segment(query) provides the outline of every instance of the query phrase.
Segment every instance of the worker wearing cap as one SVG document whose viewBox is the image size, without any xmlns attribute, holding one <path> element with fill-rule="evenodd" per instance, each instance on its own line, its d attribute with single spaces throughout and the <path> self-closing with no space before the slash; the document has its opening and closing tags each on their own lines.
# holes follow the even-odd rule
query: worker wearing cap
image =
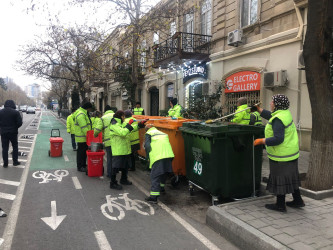
<svg viewBox="0 0 333 250">
<path fill-rule="evenodd" d="M 145 144 L 144 144 L 147 156 L 149 160 L 149 167 L 151 170 L 150 178 L 151 176 L 151 189 L 150 196 L 146 198 L 146 201 L 156 203 L 159 196 L 161 192 L 165 192 L 165 188 L 166 174 L 170 172 L 171 173 L 173 172 L 172 167 L 172 161 L 174 157 L 174 154 L 167 134 L 160 131 L 150 123 L 146 127 Z"/>
<path fill-rule="evenodd" d="M 242 97 L 238 99 L 237 104 L 237 109 L 235 113 L 234 118 L 230 121 L 233 123 L 235 123 L 249 125 L 250 119 L 250 110 L 246 108 L 248 108 L 247 102 L 247 98 L 243 97 Z M 243 112 L 240 111 L 244 110 L 243 111 Z M 238 112 L 240 113 L 237 113 Z"/>
<path fill-rule="evenodd" d="M 112 158 L 112 152 L 110 138 L 110 132 L 109 127 L 111 120 L 113 117 L 114 113 L 110 106 L 106 105 L 104 110 L 106 110 L 104 114 L 101 118 L 97 120 L 96 126 L 94 128 L 94 137 L 97 137 L 100 132 L 102 132 L 103 137 L 103 141 L 107 155 L 107 176 L 111 178 L 111 167 L 112 161 L 111 156 Z"/>
<path fill-rule="evenodd" d="M 90 118 L 88 114 L 92 110 L 93 106 L 90 102 L 86 102 L 74 113 L 75 121 L 75 141 L 76 141 L 78 145 L 77 156 L 77 170 L 81 172 L 85 172 L 86 170 L 86 161 L 87 157 L 86 152 L 88 148 L 86 141 L 87 132 L 92 129 L 91 122 Z"/>
<path fill-rule="evenodd" d="M 170 104 L 171 107 L 168 112 L 168 116 L 177 118 L 181 117 L 182 108 L 181 105 L 178 104 L 178 102 L 177 98 L 172 98 L 174 99 L 171 99 L 169 104 Z"/>
<path fill-rule="evenodd" d="M 67 128 L 67 132 L 71 135 L 71 139 L 73 151 L 74 151 L 78 150 L 76 148 L 75 136 L 75 132 L 74 115 L 75 111 L 76 113 L 76 108 L 72 108 L 72 114 L 67 117 L 67 123 L 66 121 Z"/>
<path fill-rule="evenodd" d="M 136 102 L 136 106 L 133 110 L 133 114 L 136 115 L 145 115 L 144 109 L 141 107 L 141 103 L 140 102 Z"/>
<path fill-rule="evenodd" d="M 129 171 L 135 171 L 135 154 L 140 148 L 139 132 L 138 130 L 136 131 L 132 131 L 128 136 L 131 146 L 131 150 L 130 163 Z M 123 113 L 125 114 L 124 127 L 131 119 L 135 119 L 132 117 L 132 113 L 130 110 L 127 110 Z M 137 122 L 132 123 L 135 124 L 137 124 Z"/>
</svg>

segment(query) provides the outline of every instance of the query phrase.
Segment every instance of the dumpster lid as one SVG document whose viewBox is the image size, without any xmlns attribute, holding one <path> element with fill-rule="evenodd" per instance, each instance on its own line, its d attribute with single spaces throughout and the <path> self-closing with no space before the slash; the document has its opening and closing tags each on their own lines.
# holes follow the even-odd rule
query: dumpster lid
<svg viewBox="0 0 333 250">
<path fill-rule="evenodd" d="M 263 133 L 264 129 L 264 126 L 256 126 L 237 124 L 225 122 L 224 123 L 220 122 L 218 122 L 210 124 L 205 124 L 207 123 L 200 121 L 202 122 L 185 122 L 180 129 L 182 132 L 201 135 L 208 136 L 216 136 L 216 135 L 228 133 L 229 134 L 234 134 L 255 133 L 253 134 Z"/>
<path fill-rule="evenodd" d="M 176 130 L 183 125 L 184 122 L 189 122 L 194 121 L 196 120 L 186 119 L 179 119 L 175 120 L 170 119 L 166 120 L 157 120 L 154 122 L 154 126 L 158 128 L 165 128 L 169 129 Z"/>
</svg>

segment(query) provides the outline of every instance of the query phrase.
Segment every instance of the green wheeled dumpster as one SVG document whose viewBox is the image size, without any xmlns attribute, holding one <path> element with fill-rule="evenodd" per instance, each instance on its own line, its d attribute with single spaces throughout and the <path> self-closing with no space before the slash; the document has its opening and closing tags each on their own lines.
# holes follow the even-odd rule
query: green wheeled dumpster
<svg viewBox="0 0 333 250">
<path fill-rule="evenodd" d="M 189 181 L 189 186 L 190 194 L 193 195 L 194 187 L 195 186 L 208 192 L 212 195 L 212 201 L 215 205 L 220 198 L 228 198 L 239 199 L 254 196 L 259 189 L 260 185 L 263 147 L 261 146 L 253 147 L 253 141 L 264 136 L 264 127 L 235 124 L 221 123 L 206 124 L 202 122 L 191 122 L 184 123 L 180 129 L 183 135 L 185 148 L 186 176 Z"/>
</svg>

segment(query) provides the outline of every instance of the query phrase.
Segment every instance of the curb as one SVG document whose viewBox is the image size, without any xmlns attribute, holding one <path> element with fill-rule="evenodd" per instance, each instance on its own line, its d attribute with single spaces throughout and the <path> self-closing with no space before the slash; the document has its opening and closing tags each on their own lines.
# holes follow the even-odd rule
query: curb
<svg viewBox="0 0 333 250">
<path fill-rule="evenodd" d="M 300 187 L 299 189 L 300 189 L 302 195 L 316 200 L 321 200 L 327 198 L 333 197 L 333 189 L 329 190 L 318 191 L 314 191 Z"/>
<path fill-rule="evenodd" d="M 210 226 L 214 230 L 228 239 L 240 248 L 243 249 L 258 249 L 262 250 L 289 249 L 283 245 L 279 242 L 244 222 L 234 216 L 230 214 L 225 210 L 230 204 L 220 206 L 212 206 L 208 208 L 206 216 L 206 224 Z M 264 197 L 254 198 L 253 200 L 263 199 L 267 199 L 273 196 L 266 196 Z M 239 203 L 243 203 L 249 200 L 245 200 L 243 201 L 235 202 L 231 204 Z"/>
</svg>

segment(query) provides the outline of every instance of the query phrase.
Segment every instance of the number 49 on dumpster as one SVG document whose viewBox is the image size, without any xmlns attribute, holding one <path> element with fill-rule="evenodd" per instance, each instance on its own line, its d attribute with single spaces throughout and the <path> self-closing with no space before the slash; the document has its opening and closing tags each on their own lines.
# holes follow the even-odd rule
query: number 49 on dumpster
<svg viewBox="0 0 333 250">
<path fill-rule="evenodd" d="M 202 163 L 197 161 L 195 161 L 195 164 L 193 169 L 195 174 L 198 174 L 200 177 L 202 174 L 202 169 L 203 171 Z"/>
</svg>

